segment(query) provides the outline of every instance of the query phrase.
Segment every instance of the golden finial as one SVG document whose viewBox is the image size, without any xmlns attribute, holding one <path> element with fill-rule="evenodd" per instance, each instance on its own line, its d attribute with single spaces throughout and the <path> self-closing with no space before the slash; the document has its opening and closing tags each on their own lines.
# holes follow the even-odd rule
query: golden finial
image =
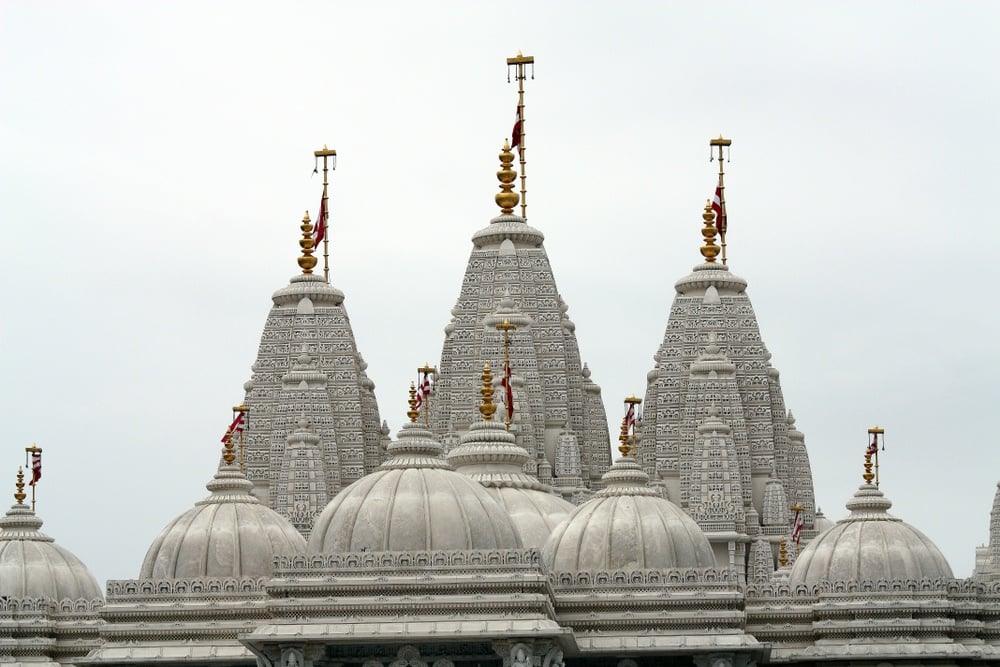
<svg viewBox="0 0 1000 667">
<path fill-rule="evenodd" d="M 227 429 L 224 446 L 223 459 L 227 465 L 232 465 L 232 464 L 236 457 L 233 451 L 233 431 L 231 427 Z"/>
<path fill-rule="evenodd" d="M 409 400 L 408 398 L 409 409 L 406 413 L 412 423 L 415 423 L 420 414 L 416 407 L 417 403 L 416 394 L 416 389 L 415 385 L 411 380 L 409 391 Z"/>
<path fill-rule="evenodd" d="M 513 215 L 513 209 L 518 203 L 521 197 L 513 189 L 517 173 L 512 167 L 514 156 L 510 148 L 509 142 L 505 139 L 503 147 L 499 155 L 501 168 L 497 173 L 497 177 L 500 182 L 501 191 L 495 195 L 495 201 L 501 208 L 502 215 Z"/>
<path fill-rule="evenodd" d="M 786 566 L 788 562 L 787 551 L 787 544 L 783 536 L 780 541 L 779 550 L 779 563 L 781 567 Z"/>
<path fill-rule="evenodd" d="M 23 468 L 19 467 L 17 475 L 16 490 L 14 496 L 17 504 L 23 504 L 23 502 L 26 497 L 24 490 L 24 477 Z"/>
<path fill-rule="evenodd" d="M 717 232 L 714 222 L 715 215 L 712 209 L 712 204 L 709 199 L 706 203 L 702 217 L 703 217 L 704 226 L 701 231 L 704 238 L 704 244 L 700 250 L 701 254 L 705 257 L 705 263 L 715 263 L 720 249 L 715 243 L 715 239 Z"/>
<path fill-rule="evenodd" d="M 628 421 L 628 417 L 623 417 L 620 435 L 619 437 L 620 445 L 618 449 L 623 457 L 628 457 L 631 450 L 629 442 L 629 437 L 628 433 L 629 429 Z"/>
<path fill-rule="evenodd" d="M 297 260 L 299 265 L 302 269 L 303 274 L 311 274 L 313 269 L 317 263 L 317 259 L 312 256 L 315 242 L 312 236 L 313 225 L 311 223 L 308 211 L 306 211 L 303 218 L 300 228 L 302 231 L 302 238 L 298 241 L 303 253 Z"/>
<path fill-rule="evenodd" d="M 482 380 L 482 386 L 480 390 L 482 397 L 482 403 L 478 409 L 483 417 L 484 421 L 491 421 L 496 411 L 497 407 L 492 401 L 494 390 L 492 384 L 492 374 L 488 362 L 485 362 L 483 367 Z"/>
</svg>

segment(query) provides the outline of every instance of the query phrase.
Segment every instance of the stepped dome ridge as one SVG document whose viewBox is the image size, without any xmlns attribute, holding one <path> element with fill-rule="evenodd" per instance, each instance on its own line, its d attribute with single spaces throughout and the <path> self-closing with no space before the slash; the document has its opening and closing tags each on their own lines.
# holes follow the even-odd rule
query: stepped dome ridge
<svg viewBox="0 0 1000 667">
<path fill-rule="evenodd" d="M 374 472 L 353 483 L 334 497 L 315 521 L 308 545 L 308 552 L 402 551 L 496 549 L 519 548 L 521 543 L 517 530 L 504 510 L 482 485 L 455 470 L 442 456 L 442 446 L 425 426 L 417 421 L 415 389 L 411 384 L 409 422 L 404 425 L 388 448 L 389 458 Z"/>
<path fill-rule="evenodd" d="M 338 306 L 343 303 L 345 296 L 343 292 L 326 281 L 321 275 L 313 274 L 297 274 L 291 278 L 288 285 L 275 291 L 271 297 L 275 305 L 298 305 L 303 298 L 309 298 L 313 304 L 318 304 Z"/>
<path fill-rule="evenodd" d="M 543 556 L 547 567 L 553 572 L 570 571 L 629 570 L 715 567 L 715 558 L 709 541 L 693 519 L 674 504 L 662 498 L 657 490 L 648 485 L 649 477 L 632 458 L 622 457 L 617 460 L 603 477 L 604 487 L 590 500 L 579 506 L 553 533 L 545 545 Z"/>
<path fill-rule="evenodd" d="M 292 556 L 305 552 L 305 540 L 289 521 L 261 503 L 251 492 L 253 485 L 232 461 L 231 444 L 227 444 L 227 454 L 214 477 L 206 486 L 211 494 L 168 524 L 151 544 L 141 567 L 139 578 L 174 579 L 205 577 L 260 577 L 272 574 L 274 556 Z"/>
<path fill-rule="evenodd" d="M 825 581 L 831 581 L 951 579 L 953 575 L 949 564 L 937 546 L 920 531 L 887 512 L 892 503 L 874 484 L 862 484 L 846 505 L 851 514 L 817 536 L 798 556 L 790 574 L 789 583 L 793 587 L 799 584 L 813 585 Z"/>
<path fill-rule="evenodd" d="M 693 292 L 706 290 L 710 288 L 717 290 L 725 290 L 733 294 L 738 294 L 744 292 L 748 285 L 746 279 L 733 274 L 727 265 L 702 263 L 695 266 L 690 274 L 679 279 L 675 284 L 675 288 L 678 294 L 689 295 Z"/>
<path fill-rule="evenodd" d="M 23 473 L 19 470 L 18 493 L 14 495 L 19 499 L 0 520 L 0 595 L 3 599 L 32 598 L 44 598 L 52 601 L 71 600 L 103 600 L 102 592 L 95 577 L 81 561 L 68 550 L 54 543 L 54 539 L 40 531 L 43 521 L 23 501 Z"/>
</svg>

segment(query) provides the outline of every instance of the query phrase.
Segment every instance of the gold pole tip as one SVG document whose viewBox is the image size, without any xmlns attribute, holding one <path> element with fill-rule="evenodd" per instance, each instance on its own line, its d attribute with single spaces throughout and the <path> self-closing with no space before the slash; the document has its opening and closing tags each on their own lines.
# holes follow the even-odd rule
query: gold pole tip
<svg viewBox="0 0 1000 667">
<path fill-rule="evenodd" d="M 298 264 L 302 270 L 302 273 L 307 275 L 312 273 L 312 269 L 316 266 L 318 260 L 313 255 L 315 241 L 312 234 L 313 228 L 308 211 L 305 211 L 300 227 L 302 234 L 299 244 L 303 254 L 297 260 Z"/>
<path fill-rule="evenodd" d="M 707 200 L 704 209 L 702 216 L 704 225 L 701 231 L 704 243 L 700 250 L 707 264 L 715 263 L 718 255 L 720 251 L 720 247 L 716 245 L 715 241 L 717 229 L 714 223 L 715 217 L 711 200 Z"/>
<path fill-rule="evenodd" d="M 513 214 L 513 209 L 520 200 L 520 195 L 512 190 L 518 173 L 512 168 L 514 156 L 510 149 L 509 142 L 505 139 L 503 147 L 499 155 L 501 169 L 497 171 L 497 177 L 500 183 L 500 192 L 495 195 L 495 202 L 501 209 L 502 214 L 507 215 Z"/>
<path fill-rule="evenodd" d="M 488 362 L 484 362 L 482 377 L 481 375 L 482 383 L 480 390 L 482 401 L 479 409 L 484 421 L 491 422 L 493 417 L 498 407 L 492 402 L 494 391 L 492 384 L 492 373 Z"/>
<path fill-rule="evenodd" d="M 17 504 L 23 504 L 23 502 L 26 497 L 24 490 L 24 477 L 23 468 L 19 466 L 17 474 L 16 489 L 14 496 Z"/>
<path fill-rule="evenodd" d="M 233 431 L 231 427 L 228 427 L 226 433 L 223 452 L 223 459 L 227 466 L 232 464 L 236 458 L 233 451 L 234 447 L 233 440 Z"/>
<path fill-rule="evenodd" d="M 409 389 L 409 395 L 408 402 L 409 408 L 406 413 L 407 417 L 409 418 L 411 423 L 416 423 L 420 413 L 419 412 L 416 407 L 417 403 L 416 394 L 416 389 L 415 384 L 411 381 Z"/>
</svg>

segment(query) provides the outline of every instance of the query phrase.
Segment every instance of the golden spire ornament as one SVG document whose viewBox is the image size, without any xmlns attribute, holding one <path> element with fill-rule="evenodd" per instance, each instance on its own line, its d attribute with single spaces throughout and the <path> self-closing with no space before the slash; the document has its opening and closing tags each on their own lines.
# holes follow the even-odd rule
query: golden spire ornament
<svg viewBox="0 0 1000 667">
<path fill-rule="evenodd" d="M 415 384 L 411 381 L 409 392 L 409 397 L 408 401 L 409 409 L 406 413 L 407 417 L 409 418 L 411 423 L 416 423 L 420 413 L 417 409 L 416 389 Z"/>
<path fill-rule="evenodd" d="M 233 442 L 233 432 L 231 428 L 227 430 L 224 444 L 223 459 L 227 466 L 231 466 L 236 457 L 233 451 L 234 447 Z"/>
<path fill-rule="evenodd" d="M 512 169 L 512 165 L 514 157 L 510 150 L 509 144 L 506 139 L 499 155 L 501 165 L 501 169 L 497 173 L 497 177 L 500 182 L 500 187 L 501 191 L 495 195 L 495 202 L 501 209 L 502 215 L 513 215 L 513 206 L 516 206 L 519 200 L 519 195 L 513 191 L 513 184 L 518 174 Z"/>
<path fill-rule="evenodd" d="M 628 419 L 627 417 L 623 417 L 619 439 L 620 444 L 618 448 L 622 457 L 628 457 L 630 450 L 629 438 L 628 431 L 629 433 Z"/>
<path fill-rule="evenodd" d="M 311 223 L 308 211 L 306 211 L 303 218 L 300 227 L 302 234 L 299 244 L 302 250 L 302 254 L 297 260 L 303 274 L 312 274 L 312 269 L 317 265 L 317 259 L 313 256 L 314 248 L 314 240 L 312 234 L 313 226 Z"/>
<path fill-rule="evenodd" d="M 22 504 L 26 497 L 24 490 L 24 477 L 23 468 L 20 466 L 17 473 L 16 490 L 14 494 L 14 498 L 19 505 Z"/>
<path fill-rule="evenodd" d="M 480 391 L 482 398 L 482 402 L 479 409 L 484 421 L 491 421 L 496 411 L 497 407 L 492 401 L 494 390 L 492 384 L 492 373 L 488 362 L 485 362 L 483 367 L 482 380 L 482 385 Z"/>
<path fill-rule="evenodd" d="M 704 238 L 704 244 L 700 250 L 701 254 L 705 257 L 705 263 L 711 264 L 716 262 L 716 258 L 721 249 L 715 244 L 715 239 L 717 231 L 716 227 L 714 223 L 715 215 L 712 209 L 712 204 L 710 200 L 706 202 L 702 216 L 704 225 L 701 231 Z"/>
</svg>

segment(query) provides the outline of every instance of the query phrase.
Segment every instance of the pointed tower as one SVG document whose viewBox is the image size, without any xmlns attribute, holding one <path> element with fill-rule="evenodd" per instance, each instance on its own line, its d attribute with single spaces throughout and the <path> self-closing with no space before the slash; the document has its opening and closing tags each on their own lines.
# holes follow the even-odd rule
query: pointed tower
<svg viewBox="0 0 1000 667">
<path fill-rule="evenodd" d="M 305 417 L 319 440 L 314 444 L 323 465 L 310 466 L 311 470 L 323 469 L 323 483 L 314 485 L 309 493 L 322 492 L 323 497 L 311 498 L 321 510 L 339 490 L 377 468 L 383 458 L 381 423 L 374 394 L 374 385 L 365 372 L 367 366 L 357 349 L 342 292 L 311 271 L 317 261 L 313 254 L 313 229 L 307 212 L 300 227 L 302 255 L 297 262 L 303 271 L 272 296 L 273 305 L 266 320 L 251 380 L 245 384 L 245 402 L 250 408 L 245 435 L 245 472 L 254 485 L 255 496 L 290 519 L 296 512 L 287 495 L 289 480 L 282 477 L 287 466 L 289 435 L 297 430 L 299 420 Z"/>
<path fill-rule="evenodd" d="M 748 535 L 757 535 L 764 506 L 765 487 L 773 465 L 778 478 L 804 508 L 804 539 L 813 535 L 814 508 L 813 487 L 803 436 L 797 430 L 795 446 L 790 441 L 778 373 L 770 364 L 770 355 L 763 344 L 754 311 L 746 292 L 747 281 L 731 273 L 728 266 L 715 261 L 721 249 L 715 244 L 716 228 L 710 203 L 704 209 L 701 253 L 706 260 L 678 282 L 664 337 L 655 355 L 655 368 L 649 373 L 639 459 L 648 474 L 659 474 L 671 498 L 679 498 L 684 507 L 685 481 L 692 462 L 697 420 L 714 401 L 726 400 L 721 417 L 730 426 L 739 463 Z"/>
<path fill-rule="evenodd" d="M 990 516 L 990 529 L 989 542 L 985 551 L 982 568 L 978 565 L 979 558 L 977 558 L 976 576 L 993 581 L 1000 580 L 1000 483 L 998 483 Z"/>
<path fill-rule="evenodd" d="M 517 173 L 512 167 L 514 156 L 506 142 L 500 154 L 501 168 L 497 173 L 502 188 L 495 198 L 502 213 L 473 235 L 474 245 L 450 323 L 446 326 L 432 417 L 433 430 L 442 438 L 452 430 L 461 437 L 478 418 L 475 412 L 482 359 L 502 369 L 503 336 L 493 323 L 504 316 L 512 323 L 522 322 L 509 335 L 515 407 L 511 430 L 531 458 L 525 469 L 532 474 L 558 473 L 557 456 L 561 434 L 570 433 L 577 439 L 579 461 L 566 469 L 587 471 L 581 482 L 590 489 L 610 465 L 610 446 L 606 415 L 598 386 L 583 371 L 573 323 L 558 292 L 543 243 L 544 235 L 513 212 L 520 196 L 512 190 Z"/>
<path fill-rule="evenodd" d="M 697 426 L 692 459 L 693 464 L 688 472 L 687 497 L 687 511 L 705 533 L 713 547 L 718 568 L 734 567 L 738 573 L 745 573 L 747 533 L 740 470 L 736 450 L 731 437 L 731 428 L 720 418 L 722 411 L 719 407 L 713 406 L 708 409 L 707 417 Z"/>
</svg>

